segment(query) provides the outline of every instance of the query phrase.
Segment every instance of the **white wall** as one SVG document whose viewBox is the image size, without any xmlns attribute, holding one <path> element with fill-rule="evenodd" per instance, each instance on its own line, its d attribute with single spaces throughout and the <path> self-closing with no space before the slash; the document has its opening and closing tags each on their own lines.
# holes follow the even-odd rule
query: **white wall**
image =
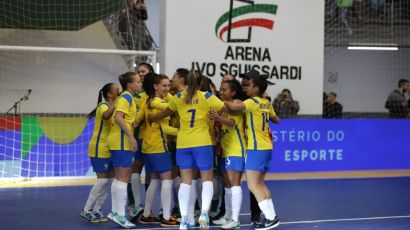
<svg viewBox="0 0 410 230">
<path fill-rule="evenodd" d="M 107 82 L 117 82 L 117 76 L 123 72 L 127 71 L 127 67 L 122 57 L 117 55 L 103 55 L 55 53 L 0 52 L 0 113 L 6 112 L 13 104 L 17 100 L 23 96 L 28 89 L 33 89 L 29 100 L 22 103 L 21 112 L 28 112 L 39 113 L 43 112 L 54 113 L 87 113 L 96 106 L 99 89 Z M 103 23 L 98 22 L 79 31 L 72 32 L 52 31 L 8 30 L 0 30 L 0 44 L 15 45 L 22 45 L 68 47 L 80 47 L 114 49 L 116 48 L 110 36 Z"/>
<path fill-rule="evenodd" d="M 365 51 L 349 50 L 345 47 L 325 47 L 324 85 L 324 92 L 333 91 L 337 93 L 339 102 L 344 106 L 344 111 L 349 112 L 388 112 L 384 108 L 384 104 L 388 94 L 397 87 L 398 79 L 403 78 L 410 79 L 410 48 L 400 48 L 399 51 Z M 329 82 L 329 76 L 336 72 L 337 78 L 337 82 Z"/>
</svg>

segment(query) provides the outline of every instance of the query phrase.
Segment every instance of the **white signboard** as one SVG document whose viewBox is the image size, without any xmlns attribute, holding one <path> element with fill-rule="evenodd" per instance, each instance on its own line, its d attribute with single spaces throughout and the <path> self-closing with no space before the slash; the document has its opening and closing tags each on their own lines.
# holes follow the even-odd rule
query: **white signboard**
<svg viewBox="0 0 410 230">
<path fill-rule="evenodd" d="M 258 70 L 262 74 L 267 74 L 276 85 L 268 88 L 269 95 L 274 98 L 282 89 L 287 88 L 291 90 L 294 99 L 299 101 L 301 109 L 298 114 L 322 114 L 323 73 L 324 35 L 324 0 L 251 0 L 173 0 L 163 1 L 162 10 L 160 42 L 161 47 L 160 60 L 162 72 L 172 75 L 177 68 L 199 69 L 204 75 L 211 77 L 218 88 L 223 75 L 227 74 L 238 75 L 252 69 Z"/>
</svg>

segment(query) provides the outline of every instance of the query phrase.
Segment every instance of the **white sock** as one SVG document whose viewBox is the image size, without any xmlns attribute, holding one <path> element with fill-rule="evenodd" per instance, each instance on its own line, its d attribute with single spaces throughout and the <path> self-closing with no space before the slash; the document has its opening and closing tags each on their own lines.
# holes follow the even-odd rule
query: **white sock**
<svg viewBox="0 0 410 230">
<path fill-rule="evenodd" d="M 161 194 L 161 202 L 163 209 L 163 217 L 165 220 L 169 220 L 171 215 L 171 201 L 172 185 L 173 181 L 171 180 L 164 180 L 162 181 Z"/>
<path fill-rule="evenodd" d="M 111 178 L 109 178 L 105 184 L 102 190 L 101 194 L 97 200 L 94 206 L 93 211 L 98 211 L 102 209 L 102 205 L 104 204 L 108 197 L 109 196 L 112 182 L 113 179 Z"/>
<path fill-rule="evenodd" d="M 269 200 L 265 199 L 267 200 L 264 200 L 258 203 L 259 206 L 264 215 L 265 215 L 266 219 L 273 220 L 275 217 L 272 212 L 270 207 Z"/>
<path fill-rule="evenodd" d="M 188 220 L 190 223 L 194 221 L 195 204 L 197 199 L 197 180 L 192 180 L 189 197 L 188 210 L 188 215 L 187 213 Z"/>
<path fill-rule="evenodd" d="M 232 214 L 231 219 L 237 222 L 239 221 L 239 217 L 242 201 L 243 198 L 241 186 L 235 186 L 231 188 L 231 196 Z"/>
<path fill-rule="evenodd" d="M 271 210 L 271 212 L 272 212 L 274 217 L 276 217 L 276 214 L 274 206 L 272 199 L 267 200 L 269 201 L 269 206 Z"/>
<path fill-rule="evenodd" d="M 118 180 L 114 179 L 111 185 L 111 199 L 112 207 L 111 209 L 113 213 L 118 211 L 118 205 L 115 200 L 116 194 L 116 181 Z"/>
<path fill-rule="evenodd" d="M 84 208 L 84 211 L 88 211 L 92 210 L 104 187 L 107 181 L 107 179 L 103 178 L 99 179 L 97 179 L 96 183 L 95 183 L 90 192 Z"/>
<path fill-rule="evenodd" d="M 212 201 L 213 193 L 213 185 L 212 181 L 206 181 L 202 183 L 202 192 L 201 197 L 202 195 L 202 204 L 201 206 L 202 212 L 208 213 Z"/>
<path fill-rule="evenodd" d="M 151 211 L 155 196 L 156 191 L 160 183 L 160 180 L 158 179 L 152 179 L 151 178 L 150 183 L 146 192 L 145 205 L 143 215 L 144 217 L 148 217 L 150 215 Z"/>
<path fill-rule="evenodd" d="M 231 188 L 225 188 L 225 194 L 224 198 L 225 202 L 225 214 L 224 218 L 227 219 L 231 219 L 232 213 L 232 192 Z"/>
<path fill-rule="evenodd" d="M 135 203 L 135 207 L 136 207 L 141 204 L 141 183 L 140 174 L 138 173 L 133 173 L 131 176 L 131 184 L 132 192 Z"/>
<path fill-rule="evenodd" d="M 173 194 L 174 206 L 179 206 L 178 201 L 178 193 L 181 182 L 181 178 L 179 176 L 177 177 L 173 180 Z"/>
<path fill-rule="evenodd" d="M 114 201 L 116 204 L 117 210 L 114 210 L 121 216 L 125 216 L 125 211 L 127 196 L 127 185 L 129 185 L 125 182 L 120 181 L 115 179 L 113 182 L 113 186 L 115 190 L 114 197 Z"/>
<path fill-rule="evenodd" d="M 186 183 L 181 183 L 180 188 L 178 194 L 180 209 L 181 217 L 183 218 L 187 218 L 188 210 L 190 195 L 189 195 L 190 193 L 191 185 L 185 184 Z"/>
</svg>

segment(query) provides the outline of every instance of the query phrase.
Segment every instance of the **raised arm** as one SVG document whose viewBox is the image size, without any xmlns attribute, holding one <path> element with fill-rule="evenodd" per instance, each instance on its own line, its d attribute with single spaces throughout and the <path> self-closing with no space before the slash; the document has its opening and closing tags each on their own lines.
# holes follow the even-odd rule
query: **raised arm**
<svg viewBox="0 0 410 230">
<path fill-rule="evenodd" d="M 103 112 L 102 116 L 103 120 L 109 120 L 113 114 L 115 110 L 115 107 L 113 103 L 112 106 L 111 104 L 107 110 Z"/>
<path fill-rule="evenodd" d="M 161 120 L 166 117 L 171 115 L 174 112 L 170 109 L 168 108 L 154 115 L 149 115 L 148 118 L 148 122 L 155 122 Z"/>
</svg>

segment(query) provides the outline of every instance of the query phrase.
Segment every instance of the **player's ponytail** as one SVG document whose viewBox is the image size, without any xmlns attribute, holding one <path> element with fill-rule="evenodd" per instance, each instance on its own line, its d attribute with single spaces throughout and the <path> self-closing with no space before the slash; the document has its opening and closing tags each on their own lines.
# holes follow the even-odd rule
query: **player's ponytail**
<svg viewBox="0 0 410 230">
<path fill-rule="evenodd" d="M 202 79 L 203 78 L 200 72 L 195 70 L 191 70 L 188 74 L 187 79 L 186 86 L 187 84 L 187 91 L 185 99 L 185 101 L 187 104 L 191 104 L 192 103 L 192 99 L 196 93 L 200 88 L 201 87 Z"/>
<path fill-rule="evenodd" d="M 112 84 L 115 84 L 113 83 L 107 83 L 109 84 L 105 84 L 99 91 L 99 93 L 97 103 L 97 107 L 87 115 L 88 118 L 95 117 L 97 108 L 100 103 L 101 103 L 103 98 L 106 102 L 108 99 L 108 94 L 111 89 Z"/>
</svg>

